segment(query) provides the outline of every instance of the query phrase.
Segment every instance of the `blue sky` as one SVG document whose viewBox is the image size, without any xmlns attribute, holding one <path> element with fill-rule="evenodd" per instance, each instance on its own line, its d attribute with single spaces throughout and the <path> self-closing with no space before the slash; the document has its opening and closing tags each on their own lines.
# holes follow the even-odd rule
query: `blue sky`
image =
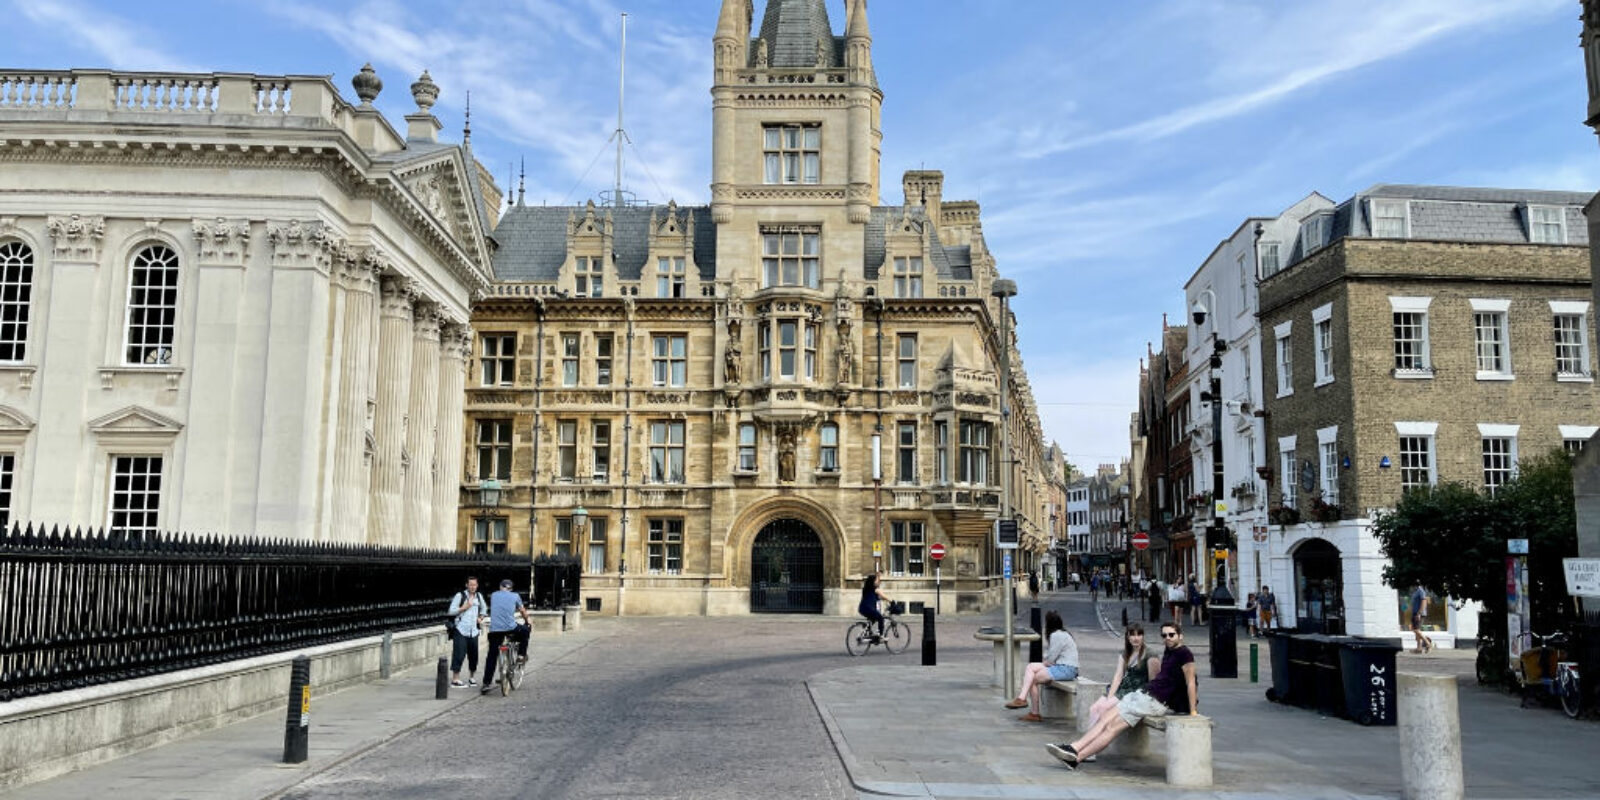
<svg viewBox="0 0 1600 800">
<path fill-rule="evenodd" d="M 871 0 L 875 63 L 884 92 L 884 202 L 899 203 L 898 177 L 906 168 L 938 168 L 946 173 L 946 198 L 981 201 L 987 238 L 1005 274 L 1021 285 L 1016 304 L 1024 356 L 1047 429 L 1081 468 L 1125 457 L 1139 359 L 1159 334 L 1162 314 L 1182 315 L 1182 284 L 1216 244 L 1247 216 L 1274 214 L 1314 190 L 1338 201 L 1373 183 L 1419 183 L 1580 190 L 1600 190 L 1600 152 L 1586 127 L 1578 0 L 1177 0 L 1138 2 L 1071 0 Z M 618 12 L 629 11 L 629 185 L 648 199 L 705 202 L 709 193 L 711 48 L 719 0 L 475 0 L 471 2 L 311 2 L 307 0 L 121 3 L 80 0 L 0 0 L 9 6 L 6 67 L 91 67 L 332 75 L 348 98 L 349 75 L 370 59 L 387 85 L 378 103 L 398 127 L 412 107 L 407 86 L 426 67 L 444 91 L 435 111 L 458 136 L 465 90 L 472 90 L 475 152 L 498 176 L 526 157 L 529 202 L 581 203 L 611 181 L 606 140 L 615 124 Z M 836 28 L 843 25 L 842 0 L 828 0 Z"/>
</svg>

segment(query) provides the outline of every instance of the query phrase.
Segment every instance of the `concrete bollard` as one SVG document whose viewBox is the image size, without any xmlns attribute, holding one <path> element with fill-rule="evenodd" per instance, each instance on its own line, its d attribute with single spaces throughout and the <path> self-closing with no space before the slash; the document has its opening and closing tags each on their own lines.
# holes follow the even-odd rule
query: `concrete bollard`
<svg viewBox="0 0 1600 800">
<path fill-rule="evenodd" d="M 1464 796 L 1464 786 L 1457 681 L 1456 676 L 1400 672 L 1398 676 L 1397 720 L 1401 762 L 1402 795 L 1405 800 L 1461 800 Z"/>
<path fill-rule="evenodd" d="M 440 657 L 437 664 L 436 679 L 436 699 L 443 700 L 447 700 L 449 696 L 450 683 L 449 666 L 449 658 L 445 657 Z"/>
<path fill-rule="evenodd" d="M 1184 787 L 1207 787 L 1212 785 L 1213 781 L 1211 720 L 1204 716 L 1176 715 L 1167 718 L 1166 743 L 1168 749 L 1167 770 L 1168 785 Z"/>
<path fill-rule="evenodd" d="M 921 646 L 921 665 L 926 666 L 937 666 L 937 647 L 935 623 L 935 609 L 924 607 L 923 612 L 923 634 Z"/>
<path fill-rule="evenodd" d="M 310 679 L 311 660 L 305 656 L 298 656 L 292 661 L 283 756 L 283 763 L 296 764 L 306 762 L 308 755 L 311 686 Z"/>
<path fill-rule="evenodd" d="M 392 659 L 393 637 L 392 632 L 387 632 L 383 635 L 380 652 L 380 678 L 385 680 L 390 678 L 392 674 Z"/>
</svg>

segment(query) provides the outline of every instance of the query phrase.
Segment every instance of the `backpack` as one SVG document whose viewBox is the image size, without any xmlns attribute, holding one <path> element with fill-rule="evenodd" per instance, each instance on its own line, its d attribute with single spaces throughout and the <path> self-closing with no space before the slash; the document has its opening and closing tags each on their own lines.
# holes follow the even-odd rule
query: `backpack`
<svg viewBox="0 0 1600 800">
<path fill-rule="evenodd" d="M 464 611 L 457 614 L 451 614 L 447 613 L 443 624 L 446 635 L 450 637 L 454 636 L 456 632 L 456 623 L 462 615 L 468 612 Z M 457 598 L 462 598 L 463 603 L 465 600 L 465 591 L 459 591 L 452 596 L 451 604 L 453 608 L 458 605 Z"/>
</svg>

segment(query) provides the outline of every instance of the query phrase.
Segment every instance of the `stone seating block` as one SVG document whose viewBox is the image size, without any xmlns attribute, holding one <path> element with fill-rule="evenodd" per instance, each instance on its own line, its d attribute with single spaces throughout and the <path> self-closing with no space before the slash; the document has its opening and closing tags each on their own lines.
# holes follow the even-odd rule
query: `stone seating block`
<svg viewBox="0 0 1600 800">
<path fill-rule="evenodd" d="M 537 610 L 527 612 L 533 634 L 558 634 L 562 633 L 563 612 L 555 610 Z"/>
</svg>

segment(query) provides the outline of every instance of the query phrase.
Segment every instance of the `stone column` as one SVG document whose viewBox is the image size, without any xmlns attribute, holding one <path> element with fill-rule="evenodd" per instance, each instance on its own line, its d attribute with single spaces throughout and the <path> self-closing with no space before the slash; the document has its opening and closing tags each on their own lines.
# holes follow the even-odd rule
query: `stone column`
<svg viewBox="0 0 1600 800">
<path fill-rule="evenodd" d="M 372 503 L 366 534 L 367 543 L 397 546 L 403 543 L 405 468 L 405 433 L 410 392 L 412 352 L 414 345 L 412 304 L 416 293 L 409 280 L 394 276 L 385 276 L 381 283 L 381 310 L 377 370 L 376 403 L 373 427 L 376 448 L 372 466 L 371 497 Z"/>
<path fill-rule="evenodd" d="M 376 337 L 375 315 L 378 270 L 381 264 L 373 254 L 346 250 L 339 254 L 337 268 L 344 287 L 345 308 L 342 323 L 342 345 L 339 357 L 339 385 L 332 499 L 331 540 L 342 542 L 365 542 L 371 487 L 366 453 L 369 388 L 373 369 L 372 344 Z"/>
<path fill-rule="evenodd" d="M 437 437 L 434 458 L 437 465 L 434 477 L 432 547 L 453 550 L 458 549 L 458 511 L 463 470 L 465 425 L 464 412 L 465 373 L 469 363 L 473 340 L 472 331 L 463 324 L 452 322 L 445 325 L 441 335 L 436 424 Z"/>
<path fill-rule="evenodd" d="M 1451 675 L 1407 673 L 1398 673 L 1397 715 L 1402 777 L 1402 796 L 1407 800 L 1459 800 L 1464 797 L 1461 739 L 1456 677 Z"/>
<path fill-rule="evenodd" d="M 423 548 L 431 546 L 433 517 L 431 512 L 434 493 L 434 457 L 440 376 L 440 327 L 442 320 L 438 305 L 429 301 L 419 301 L 414 308 L 415 317 L 408 418 L 405 441 L 410 460 L 405 483 L 405 517 L 402 541 L 406 547 Z"/>
</svg>

